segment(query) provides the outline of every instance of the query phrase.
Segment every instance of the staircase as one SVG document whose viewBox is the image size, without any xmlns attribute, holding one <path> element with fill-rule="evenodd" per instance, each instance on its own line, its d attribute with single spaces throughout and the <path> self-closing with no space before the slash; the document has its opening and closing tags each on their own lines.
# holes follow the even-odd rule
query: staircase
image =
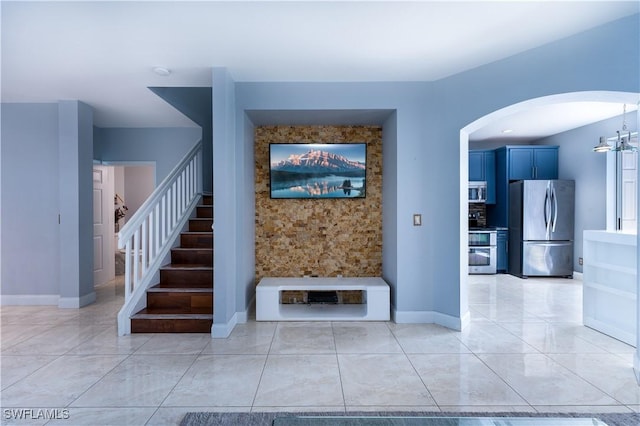
<svg viewBox="0 0 640 426">
<path fill-rule="evenodd" d="M 210 333 L 213 321 L 213 236 L 212 227 L 213 215 L 212 196 L 204 195 L 200 204 L 196 207 L 197 217 L 189 219 L 188 231 L 180 233 L 180 247 L 171 249 L 171 263 L 160 268 L 160 283 L 146 289 L 147 307 L 131 316 L 131 333 Z"/>
</svg>

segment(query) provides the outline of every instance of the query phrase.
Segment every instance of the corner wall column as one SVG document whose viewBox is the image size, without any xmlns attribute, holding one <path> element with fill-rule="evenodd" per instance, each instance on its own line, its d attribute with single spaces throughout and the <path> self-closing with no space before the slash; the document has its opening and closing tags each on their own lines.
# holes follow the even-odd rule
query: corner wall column
<svg viewBox="0 0 640 426">
<path fill-rule="evenodd" d="M 212 337 L 224 338 L 229 335 L 238 321 L 236 310 L 236 295 L 238 260 L 237 253 L 237 230 L 239 221 L 237 204 L 238 194 L 247 190 L 239 187 L 236 171 L 237 165 L 235 138 L 235 85 L 226 68 L 213 68 L 212 73 L 213 165 L 214 223 L 215 230 L 214 247 L 214 280 L 215 286 L 214 309 L 214 319 L 212 329 Z"/>
<path fill-rule="evenodd" d="M 58 105 L 59 113 L 59 168 L 60 244 L 59 248 L 60 258 L 60 289 L 59 308 L 78 308 L 94 302 L 96 297 L 93 287 L 93 183 L 92 175 L 93 155 L 93 112 L 90 106 L 78 101 L 60 101 Z"/>
</svg>

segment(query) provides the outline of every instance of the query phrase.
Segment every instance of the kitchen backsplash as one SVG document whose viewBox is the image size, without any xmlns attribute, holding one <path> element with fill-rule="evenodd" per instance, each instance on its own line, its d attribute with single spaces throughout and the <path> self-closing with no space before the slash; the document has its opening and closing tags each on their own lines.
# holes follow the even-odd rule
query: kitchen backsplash
<svg viewBox="0 0 640 426">
<path fill-rule="evenodd" d="M 469 203 L 469 216 L 471 220 L 472 214 L 477 220 L 477 226 L 482 227 L 487 226 L 486 217 L 486 205 L 483 203 Z"/>
</svg>

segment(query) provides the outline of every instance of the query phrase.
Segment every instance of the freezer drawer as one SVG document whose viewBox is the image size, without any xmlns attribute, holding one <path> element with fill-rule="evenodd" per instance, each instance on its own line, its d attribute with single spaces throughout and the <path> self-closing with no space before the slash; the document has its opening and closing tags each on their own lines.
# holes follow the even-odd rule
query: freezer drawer
<svg viewBox="0 0 640 426">
<path fill-rule="evenodd" d="M 554 276 L 573 277 L 573 242 L 569 241 L 541 242 L 522 242 L 522 276 Z"/>
</svg>

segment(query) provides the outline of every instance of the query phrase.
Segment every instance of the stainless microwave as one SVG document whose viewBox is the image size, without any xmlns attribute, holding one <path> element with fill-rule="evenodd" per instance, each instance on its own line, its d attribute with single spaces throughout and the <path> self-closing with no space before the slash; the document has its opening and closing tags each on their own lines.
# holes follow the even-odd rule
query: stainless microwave
<svg viewBox="0 0 640 426">
<path fill-rule="evenodd" d="M 487 183 L 484 181 L 469 181 L 468 190 L 468 201 L 471 203 L 485 203 L 486 201 L 487 187 Z"/>
</svg>

